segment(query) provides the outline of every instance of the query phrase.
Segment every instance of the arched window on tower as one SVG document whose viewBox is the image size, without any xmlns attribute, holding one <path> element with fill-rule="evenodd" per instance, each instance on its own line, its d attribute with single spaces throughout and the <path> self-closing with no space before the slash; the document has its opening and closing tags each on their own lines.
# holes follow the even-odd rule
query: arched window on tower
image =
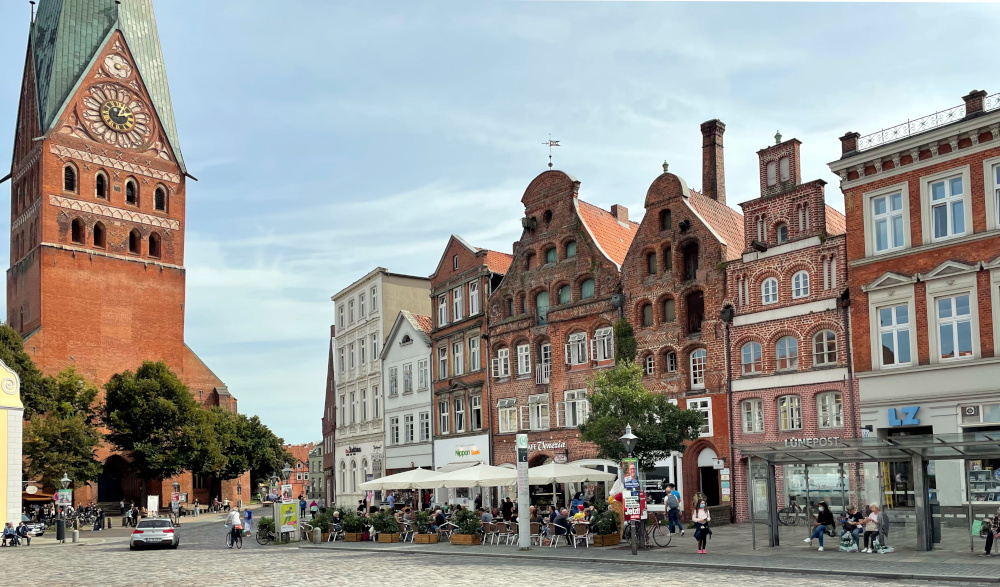
<svg viewBox="0 0 1000 587">
<path fill-rule="evenodd" d="M 95 197 L 102 199 L 108 199 L 107 190 L 107 178 L 103 173 L 99 172 L 96 176 L 95 183 Z"/>
<path fill-rule="evenodd" d="M 69 165 L 64 168 L 64 191 L 71 192 L 76 192 L 77 186 L 77 178 L 75 169 Z"/>
<path fill-rule="evenodd" d="M 106 229 L 102 223 L 99 222 L 94 225 L 93 234 L 93 245 L 98 248 L 106 248 Z"/>
<path fill-rule="evenodd" d="M 149 238 L 148 249 L 149 256 L 152 257 L 159 258 L 161 255 L 161 237 L 155 232 L 150 234 Z"/>
<path fill-rule="evenodd" d="M 157 187 L 155 191 L 154 198 L 154 206 L 156 210 L 161 211 L 166 211 L 166 193 L 163 187 Z"/>
<path fill-rule="evenodd" d="M 85 230 L 82 220 L 78 219 L 73 219 L 71 227 L 71 239 L 73 243 L 80 244 L 84 244 Z"/>
<path fill-rule="evenodd" d="M 126 197 L 126 203 L 133 205 L 138 205 L 138 192 L 136 184 L 133 180 L 128 180 L 125 187 Z"/>
<path fill-rule="evenodd" d="M 133 229 L 129 234 L 129 253 L 134 254 L 140 254 L 141 250 L 141 237 L 137 229 Z"/>
</svg>

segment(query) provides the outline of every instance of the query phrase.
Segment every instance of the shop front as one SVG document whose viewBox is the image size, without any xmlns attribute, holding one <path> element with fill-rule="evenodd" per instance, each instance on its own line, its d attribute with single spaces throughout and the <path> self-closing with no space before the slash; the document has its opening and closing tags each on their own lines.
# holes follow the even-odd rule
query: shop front
<svg viewBox="0 0 1000 587">
<path fill-rule="evenodd" d="M 436 438 L 433 442 L 433 457 L 434 470 L 441 472 L 447 472 L 481 464 L 488 465 L 490 461 L 489 435 L 484 434 L 451 438 Z M 477 495 L 482 495 L 481 490 L 476 488 L 435 489 L 433 498 L 434 502 L 440 504 L 457 504 L 465 506 L 472 506 Z"/>
<path fill-rule="evenodd" d="M 381 501 L 381 492 L 366 492 L 358 489 L 359 484 L 384 476 L 385 464 L 384 441 L 380 436 L 375 439 L 350 443 L 338 448 L 337 463 L 338 487 L 337 504 L 344 507 L 355 505 L 362 499 L 376 502 Z"/>
</svg>

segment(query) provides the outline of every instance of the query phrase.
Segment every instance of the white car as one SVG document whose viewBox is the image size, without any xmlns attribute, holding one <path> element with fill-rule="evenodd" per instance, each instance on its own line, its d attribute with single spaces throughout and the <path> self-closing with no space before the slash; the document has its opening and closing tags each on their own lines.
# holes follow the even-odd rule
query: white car
<svg viewBox="0 0 1000 587">
<path fill-rule="evenodd" d="M 179 544 L 179 537 L 171 521 L 167 519 L 154 518 L 140 520 L 130 537 L 130 551 L 152 546 L 176 549 Z"/>
</svg>

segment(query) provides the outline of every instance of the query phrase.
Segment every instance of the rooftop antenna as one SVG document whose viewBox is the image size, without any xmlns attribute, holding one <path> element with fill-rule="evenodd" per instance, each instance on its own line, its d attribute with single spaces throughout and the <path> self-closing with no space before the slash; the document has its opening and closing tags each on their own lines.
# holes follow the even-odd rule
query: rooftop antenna
<svg viewBox="0 0 1000 587">
<path fill-rule="evenodd" d="M 543 145 L 547 145 L 549 148 L 549 161 L 548 166 L 550 169 L 553 167 L 552 158 L 552 148 L 560 146 L 560 140 L 551 140 L 551 133 L 549 133 L 549 137 L 548 141 L 542 143 Z"/>
<path fill-rule="evenodd" d="M 31 23 L 35 23 L 35 4 L 36 4 L 35 0 L 29 0 L 29 4 L 31 5 Z"/>
</svg>

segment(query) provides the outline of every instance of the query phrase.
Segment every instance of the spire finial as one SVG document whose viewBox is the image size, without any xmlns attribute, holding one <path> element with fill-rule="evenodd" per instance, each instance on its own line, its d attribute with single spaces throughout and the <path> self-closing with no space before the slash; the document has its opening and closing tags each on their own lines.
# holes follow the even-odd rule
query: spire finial
<svg viewBox="0 0 1000 587">
<path fill-rule="evenodd" d="M 782 135 L 781 135 L 780 131 L 776 131 L 776 133 L 774 136 L 776 145 L 780 144 L 781 142 Z"/>
<path fill-rule="evenodd" d="M 35 19 L 35 7 L 36 1 L 34 0 L 29 0 L 29 4 L 31 5 L 31 23 L 34 23 Z"/>
<path fill-rule="evenodd" d="M 668 173 L 668 169 L 669 165 L 667 161 L 665 159 L 662 165 L 663 172 L 664 174 Z"/>
<path fill-rule="evenodd" d="M 552 148 L 560 146 L 560 140 L 551 140 L 551 134 L 549 134 L 549 140 L 541 144 L 549 146 L 549 161 L 548 166 L 550 169 L 553 167 L 552 158 Z"/>
</svg>

